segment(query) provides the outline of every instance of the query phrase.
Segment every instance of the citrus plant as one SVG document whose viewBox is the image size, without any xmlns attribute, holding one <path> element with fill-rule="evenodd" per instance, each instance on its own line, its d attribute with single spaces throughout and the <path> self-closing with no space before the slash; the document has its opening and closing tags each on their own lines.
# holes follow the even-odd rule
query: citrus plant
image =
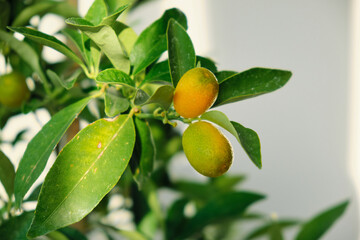
<svg viewBox="0 0 360 240">
<path fill-rule="evenodd" d="M 31 5 L 2 2 L 0 39 L 6 63 L 15 71 L 0 77 L 1 128 L 14 115 L 33 111 L 39 108 L 46 108 L 52 117 L 29 143 L 16 171 L 4 153 L 0 152 L 0 179 L 8 196 L 8 201 L 2 200 L 0 233 L 1 239 L 18 239 L 35 238 L 46 235 L 48 239 L 87 239 L 84 235 L 89 229 L 101 228 L 110 240 L 113 234 L 119 234 L 131 239 L 156 239 L 160 230 L 164 239 L 223 239 L 230 236 L 230 230 L 236 220 L 259 221 L 258 227 L 242 236 L 245 240 L 267 235 L 272 239 L 283 239 L 282 231 L 289 227 L 301 227 L 295 239 L 318 239 L 346 209 L 347 201 L 337 205 L 306 221 L 271 218 L 266 215 L 248 211 L 249 207 L 266 196 L 258 193 L 238 190 L 237 186 L 245 177 L 223 175 L 237 159 L 233 154 L 231 143 L 222 132 L 227 131 L 231 133 L 257 168 L 262 168 L 260 141 L 256 132 L 228 118 L 223 112 L 212 108 L 254 97 L 277 90 L 286 84 L 291 76 L 291 71 L 263 68 L 253 68 L 243 72 L 229 71 L 219 71 L 211 59 L 197 55 L 187 31 L 187 18 L 179 9 L 169 9 L 138 35 L 126 23 L 118 21 L 119 16 L 129 9 L 129 5 L 119 1 L 95 0 L 84 18 L 79 17 L 71 6 L 62 2 L 36 1 Z M 173 180 L 168 170 L 172 156 L 181 151 L 182 147 L 189 162 L 198 172 L 210 178 L 207 183 Z M 28 27 L 31 16 L 42 15 L 50 11 L 66 18 L 66 27 L 60 31 L 67 39 L 67 43 L 37 30 L 35 25 Z M 110 214 L 109 203 L 113 196 L 120 194 L 133 202 L 125 207 L 132 212 L 134 227 L 125 230 L 104 220 Z M 50 64 L 40 57 L 43 45 L 53 48 L 67 57 L 66 61 L 56 64 Z M 58 142 L 69 133 L 68 129 L 80 118 L 90 124 L 78 132 L 61 150 Z M 27 194 L 44 169 L 53 150 L 58 154 L 43 183 L 31 193 Z M 163 207 L 157 191 L 164 188 L 178 192 L 178 198 L 167 208 Z M 23 211 L 23 202 L 37 201 L 36 211 Z M 73 224 L 80 221 L 86 226 L 81 233 L 75 229 Z M 34 87 L 30 92 L 25 82 L 25 75 L 33 82 Z M 176 130 L 177 124 L 189 125 L 183 134 Z M 14 31 L 24 36 L 22 42 L 13 36 Z"/>
</svg>

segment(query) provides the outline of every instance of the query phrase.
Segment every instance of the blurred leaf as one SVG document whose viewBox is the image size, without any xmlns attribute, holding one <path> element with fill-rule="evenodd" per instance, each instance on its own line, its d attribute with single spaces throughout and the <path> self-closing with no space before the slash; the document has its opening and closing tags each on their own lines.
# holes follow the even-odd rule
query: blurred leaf
<svg viewBox="0 0 360 240">
<path fill-rule="evenodd" d="M 66 236 L 70 240 L 87 240 L 87 237 L 82 234 L 82 233 L 75 229 L 71 227 L 66 227 L 58 230 L 58 232 L 60 232 Z"/>
<path fill-rule="evenodd" d="M 160 81 L 171 83 L 171 78 L 170 73 L 168 60 L 166 60 L 155 64 L 146 75 L 144 80 L 143 81 L 140 86 L 144 84 L 149 82 Z"/>
<path fill-rule="evenodd" d="M 267 235 L 272 239 L 276 240 L 277 239 L 283 239 L 279 237 L 279 233 L 280 231 L 280 235 L 283 230 L 283 229 L 294 226 L 300 223 L 296 220 L 277 220 L 279 221 L 275 221 L 268 223 L 267 223 L 258 227 L 245 237 L 245 240 L 248 240 L 255 239 L 262 236 Z M 279 238 L 274 238 L 274 235 L 278 237 Z"/>
<path fill-rule="evenodd" d="M 174 92 L 174 88 L 172 86 L 168 86 L 166 85 L 158 88 L 151 97 L 147 99 L 144 103 L 140 104 L 141 105 L 151 104 L 154 103 L 159 105 L 166 110 L 168 110 L 172 103 L 173 96 Z"/>
<path fill-rule="evenodd" d="M 125 239 L 132 240 L 151 240 L 145 236 L 141 233 L 137 231 L 121 230 L 118 232 L 123 236 L 127 238 Z"/>
<path fill-rule="evenodd" d="M 41 15 L 47 12 L 48 12 L 49 9 L 55 5 L 56 5 L 60 2 L 52 1 L 42 1 L 44 2 L 39 2 L 28 6 L 25 8 L 17 15 L 12 24 L 13 27 L 22 26 L 27 25 L 29 21 L 33 16 L 37 15 Z"/>
<path fill-rule="evenodd" d="M 141 33 L 136 41 L 130 54 L 130 59 L 131 63 L 134 67 L 133 72 L 134 75 L 138 73 L 143 70 L 157 59 L 158 59 L 163 52 L 167 49 L 166 30 L 167 32 L 168 21 L 172 18 L 176 20 L 186 29 L 187 25 L 186 16 L 179 10 L 174 8 L 166 11 L 161 17 L 161 18 L 154 22 Z"/>
<path fill-rule="evenodd" d="M 232 71 L 219 71 L 221 72 L 216 72 L 215 75 L 217 78 L 219 84 L 226 80 L 228 78 L 233 76 L 234 75 L 238 74 L 238 72 Z"/>
<path fill-rule="evenodd" d="M 25 129 L 21 130 L 20 133 L 19 131 L 12 142 L 11 140 L 11 145 L 14 146 L 19 142 L 24 140 L 24 134 L 30 129 Z"/>
<path fill-rule="evenodd" d="M 15 199 L 16 207 L 19 208 L 23 198 L 29 189 L 45 168 L 47 161 L 52 151 L 60 140 L 63 135 L 74 120 L 86 105 L 87 105 L 91 98 L 86 98 L 63 109 L 53 116 L 47 124 L 43 126 L 43 127 L 29 143 L 21 160 L 18 167 L 15 178 Z"/>
<path fill-rule="evenodd" d="M 349 203 L 349 201 L 345 201 L 326 210 L 320 213 L 303 224 L 300 230 L 295 239 L 298 240 L 315 240 L 320 239 L 321 236 L 326 233 L 326 231 L 330 229 L 333 224 L 338 220 L 338 218 L 342 216 L 346 209 Z"/>
<path fill-rule="evenodd" d="M 37 201 L 38 197 L 39 196 L 42 185 L 43 184 L 41 184 L 37 186 L 32 192 L 29 197 L 24 200 L 25 201 Z"/>
<path fill-rule="evenodd" d="M 62 233 L 58 231 L 53 231 L 47 234 L 46 235 L 47 239 L 54 240 L 69 240 L 69 238 L 65 235 Z"/>
<path fill-rule="evenodd" d="M 158 226 L 158 222 L 156 218 L 156 216 L 153 212 L 149 211 L 142 219 L 140 223 L 137 225 L 137 229 L 142 233 L 151 239 L 154 239 Z"/>
<path fill-rule="evenodd" d="M 68 2 L 66 1 L 62 1 L 64 2 L 60 2 L 49 9 L 48 13 L 53 13 L 63 17 L 63 18 L 76 17 L 78 16 L 78 12 L 76 7 L 72 5 Z"/>
<path fill-rule="evenodd" d="M 254 97 L 277 90 L 286 84 L 290 78 L 292 74 L 290 71 L 279 70 L 275 69 L 257 68 L 253 68 L 246 71 L 239 73 L 228 78 L 219 85 L 219 91 L 217 99 L 213 106 L 213 107 L 225 104 L 243 100 L 249 98 Z"/>
<path fill-rule="evenodd" d="M 234 175 L 234 176 L 226 174 L 216 178 L 212 178 L 211 180 L 213 185 L 218 189 L 223 191 L 227 191 L 231 190 L 240 183 L 244 181 L 247 178 L 243 175 Z"/>
<path fill-rule="evenodd" d="M 130 166 L 131 166 L 135 180 L 140 187 L 147 182 L 153 170 L 154 161 L 155 157 L 155 150 L 154 141 L 152 137 L 149 125 L 147 121 L 139 119 L 135 117 L 136 137 L 136 142 L 134 152 L 132 157 Z"/>
<path fill-rule="evenodd" d="M 198 201 L 205 201 L 213 197 L 218 193 L 214 187 L 209 184 L 203 183 L 186 181 L 182 180 L 179 180 L 173 183 L 173 187 L 178 191 L 182 192 L 187 198 Z"/>
<path fill-rule="evenodd" d="M 264 198 L 264 196 L 256 193 L 246 192 L 229 192 L 231 193 L 220 194 L 208 201 L 206 205 L 202 208 L 198 210 L 194 217 L 190 218 L 188 222 L 185 224 L 183 229 L 177 237 L 176 239 L 183 239 L 190 236 L 199 231 L 210 224 L 218 223 L 228 219 L 233 219 L 238 217 L 242 215 L 249 206 L 258 201 Z"/>
<path fill-rule="evenodd" d="M 15 171 L 14 167 L 12 163 L 5 154 L 1 151 L 0 152 L 0 180 L 5 189 L 6 192 L 10 200 L 12 196 L 12 195 L 14 191 L 14 185 Z"/>
<path fill-rule="evenodd" d="M 133 151 L 135 140 L 135 131 L 133 122 L 130 115 L 122 115 L 113 120 L 107 120 L 101 119 L 88 126 L 82 130 L 63 148 L 46 177 L 40 194 L 35 216 L 28 234 L 29 237 L 36 237 L 76 222 L 80 220 L 87 215 L 114 186 L 118 181 L 127 166 Z"/>
<path fill-rule="evenodd" d="M 0 30 L 4 29 L 8 24 L 9 23 L 10 13 L 10 4 L 5 0 L 0 0 L 0 4 L 2 7 L 0 9 Z"/>
<path fill-rule="evenodd" d="M 72 88 L 77 80 L 82 71 L 79 69 L 72 74 L 69 78 L 64 80 L 59 77 L 55 72 L 49 69 L 45 72 L 47 72 L 47 74 L 52 81 L 55 82 L 59 83 L 61 86 L 68 90 Z"/>
<path fill-rule="evenodd" d="M 85 66 L 84 65 L 81 59 L 69 48 L 63 43 L 56 38 L 54 37 L 38 31 L 34 29 L 23 27 L 9 27 L 9 29 L 15 32 L 17 32 L 38 43 L 44 45 L 51 47 L 63 54 L 77 63 L 81 66 Z"/>
<path fill-rule="evenodd" d="M 90 22 L 94 25 L 96 25 L 100 24 L 104 17 L 105 18 L 107 15 L 107 7 L 104 1 L 102 0 L 95 0 L 88 10 L 85 16 L 85 19 Z"/>
<path fill-rule="evenodd" d="M 105 112 L 108 117 L 114 117 L 119 114 L 124 112 L 128 109 L 130 105 L 129 100 L 118 95 L 120 94 L 113 88 L 108 88 L 105 93 Z"/>
<path fill-rule="evenodd" d="M 175 89 L 177 84 L 182 76 L 189 70 L 195 67 L 196 63 L 196 57 L 194 48 L 190 38 L 183 27 L 177 22 L 174 19 L 170 19 L 168 26 L 167 33 L 167 42 L 169 59 L 169 63 L 172 82 Z"/>
<path fill-rule="evenodd" d="M 256 132 L 251 129 L 247 128 L 236 122 L 231 121 L 232 124 L 236 130 L 239 136 L 241 145 L 249 157 L 258 168 L 260 169 L 262 168 L 261 151 L 261 147 L 259 138 Z"/>
<path fill-rule="evenodd" d="M 130 62 L 125 56 L 120 44 L 119 40 L 113 28 L 107 25 L 103 25 L 95 26 L 86 20 L 79 18 L 70 18 L 65 21 L 68 25 L 75 27 L 80 30 L 85 34 L 93 41 L 95 42 L 98 47 L 102 50 L 111 62 L 115 68 L 120 70 L 126 73 L 129 73 L 130 67 Z"/>
<path fill-rule="evenodd" d="M 115 69 L 107 69 L 105 70 L 100 72 L 96 78 L 97 83 L 98 82 L 105 83 L 117 84 L 124 85 L 124 84 L 129 86 L 134 87 L 135 85 L 134 81 L 125 73 L 123 71 Z"/>
<path fill-rule="evenodd" d="M 2 240 L 22 240 L 27 239 L 26 234 L 29 227 L 31 223 L 34 213 L 35 212 L 25 212 L 20 215 L 12 218 L 11 218 L 0 226 L 0 235 Z"/>
<path fill-rule="evenodd" d="M 18 40 L 10 34 L 4 31 L 0 30 L 0 40 L 1 40 L 8 44 L 12 50 L 13 50 L 39 75 L 41 80 L 44 82 L 46 81 L 46 78 L 41 66 L 39 57 L 34 49 L 32 48 L 26 43 Z"/>
<path fill-rule="evenodd" d="M 165 231 L 166 239 L 176 239 L 176 238 L 180 233 L 181 235 L 182 227 L 187 223 L 188 219 L 185 217 L 184 213 L 185 207 L 189 202 L 190 201 L 188 199 L 183 198 L 177 200 L 173 202 L 168 211 L 167 214 L 165 221 L 166 230 Z"/>
<path fill-rule="evenodd" d="M 217 68 L 215 62 L 212 60 L 211 59 L 200 56 L 196 56 L 196 62 L 199 63 L 200 61 L 201 67 L 202 67 L 207 69 L 214 73 L 218 72 L 217 71 Z"/>
</svg>

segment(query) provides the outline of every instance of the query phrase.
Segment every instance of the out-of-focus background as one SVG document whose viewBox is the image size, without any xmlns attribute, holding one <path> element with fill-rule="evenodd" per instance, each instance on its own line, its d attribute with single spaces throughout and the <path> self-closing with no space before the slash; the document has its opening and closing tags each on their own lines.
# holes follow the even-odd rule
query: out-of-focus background
<svg viewBox="0 0 360 240">
<path fill-rule="evenodd" d="M 266 212 L 284 217 L 309 218 L 323 209 L 349 198 L 351 203 L 344 216 L 323 238 L 331 240 L 346 239 L 359 239 L 359 200 L 357 196 L 360 186 L 360 171 L 358 171 L 358 127 L 357 118 L 359 102 L 358 76 L 356 64 L 358 60 L 360 21 L 359 0 L 305 0 L 301 1 L 289 0 L 195 0 L 160 0 L 147 2 L 128 15 L 128 22 L 139 33 L 151 22 L 159 17 L 166 8 L 178 7 L 187 15 L 189 28 L 188 32 L 194 44 L 196 53 L 213 59 L 218 65 L 218 69 L 241 71 L 254 67 L 264 67 L 285 69 L 293 71 L 293 76 L 287 85 L 276 92 L 218 108 L 234 120 L 258 132 L 262 146 L 263 169 L 259 170 L 254 166 L 232 136 L 228 135 L 234 146 L 235 161 L 229 173 L 245 173 L 247 180 L 241 188 L 258 191 L 268 195 L 267 200 L 257 204 L 257 208 Z M 8 123 L 2 135 L 11 139 L 18 129 L 26 127 L 37 127 L 26 135 L 30 137 L 40 129 L 33 114 L 29 114 Z M 178 155 L 175 160 L 172 168 L 175 176 L 182 176 L 186 175 L 190 178 L 202 178 L 189 165 L 184 155 Z M 6 145 L 3 150 L 10 158 L 19 161 L 27 144 L 22 142 L 15 150 Z M 52 35 L 58 30 L 54 26 L 61 24 L 62 20 L 48 15 L 48 23 L 44 21 L 42 30 Z M 93 1 L 78 0 L 80 13 L 84 14 Z M 48 113 L 39 111 L 38 116 L 44 123 L 49 117 Z M 58 57 L 49 51 L 50 57 Z"/>
</svg>

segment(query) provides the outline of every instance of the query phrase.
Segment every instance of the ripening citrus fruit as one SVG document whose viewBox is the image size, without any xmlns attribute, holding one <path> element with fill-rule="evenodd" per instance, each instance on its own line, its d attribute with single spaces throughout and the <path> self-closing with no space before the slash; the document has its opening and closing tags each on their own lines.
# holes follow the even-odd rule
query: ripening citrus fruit
<svg viewBox="0 0 360 240">
<path fill-rule="evenodd" d="M 194 68 L 186 72 L 181 78 L 178 83 L 175 90 L 174 97 L 174 107 L 177 113 L 179 113 L 182 117 L 187 118 L 192 118 L 196 117 L 200 115 L 210 108 L 215 101 L 217 97 L 219 89 L 219 85 L 215 76 L 212 72 L 205 68 L 197 67 L 199 68 Z"/>
<path fill-rule="evenodd" d="M 182 138 L 182 143 L 185 154 L 188 160 L 195 170 L 204 175 L 210 177 L 216 177 L 222 175 L 227 171 L 232 163 L 233 157 L 233 152 L 231 144 L 225 136 L 214 126 L 210 123 L 202 121 L 190 124 L 190 125 L 185 131 Z"/>
<path fill-rule="evenodd" d="M 30 92 L 27 86 L 25 81 L 25 77 L 21 74 L 16 72 L 11 73 L 0 76 L 0 103 L 5 106 L 12 108 L 16 108 L 20 107 L 22 103 L 28 99 L 30 95 Z"/>
</svg>

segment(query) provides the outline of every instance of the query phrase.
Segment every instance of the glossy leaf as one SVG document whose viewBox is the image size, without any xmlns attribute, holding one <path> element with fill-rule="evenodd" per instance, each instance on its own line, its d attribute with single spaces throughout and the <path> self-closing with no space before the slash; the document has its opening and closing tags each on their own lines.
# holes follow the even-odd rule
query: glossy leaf
<svg viewBox="0 0 360 240">
<path fill-rule="evenodd" d="M 105 83 L 117 84 L 124 85 L 124 84 L 129 86 L 134 87 L 135 85 L 134 81 L 125 73 L 120 70 L 114 69 L 107 69 L 105 70 L 100 72 L 96 78 L 97 83 L 98 82 Z"/>
<path fill-rule="evenodd" d="M 74 61 L 83 67 L 83 63 L 81 59 L 69 48 L 63 43 L 56 38 L 54 37 L 38 31 L 34 29 L 22 27 L 9 27 L 10 30 L 17 32 L 22 34 L 28 38 L 40 44 L 48 46 L 60 52 Z"/>
<path fill-rule="evenodd" d="M 119 114 L 124 112 L 128 109 L 130 105 L 129 100 L 120 96 L 116 89 L 110 88 L 109 87 L 105 93 L 105 112 L 108 117 L 114 117 Z"/>
<path fill-rule="evenodd" d="M 159 105 L 166 110 L 171 106 L 174 92 L 174 88 L 171 86 L 166 85 L 158 88 L 154 93 L 147 101 L 140 105 L 144 105 L 154 103 Z"/>
<path fill-rule="evenodd" d="M 201 67 L 205 68 L 209 70 L 214 73 L 218 72 L 217 71 L 217 68 L 215 62 L 212 60 L 211 59 L 200 56 L 196 56 L 196 62 L 199 63 L 200 63 Z"/>
<path fill-rule="evenodd" d="M 154 141 L 152 137 L 149 125 L 147 121 L 136 118 L 135 119 L 136 135 L 136 139 L 135 150 L 131 162 L 131 167 L 133 172 L 134 178 L 140 187 L 147 181 L 150 176 L 152 172 L 154 163 L 155 155 L 155 150 Z"/>
<path fill-rule="evenodd" d="M 135 140 L 135 131 L 133 122 L 130 115 L 122 115 L 113 120 L 100 119 L 82 130 L 63 148 L 46 177 L 40 194 L 35 216 L 28 234 L 29 237 L 36 237 L 76 222 L 86 216 L 115 185 L 126 168 L 133 151 Z"/>
<path fill-rule="evenodd" d="M 138 36 L 134 30 L 132 28 L 128 27 L 124 29 L 119 33 L 118 37 L 123 49 L 125 52 L 127 57 L 129 57 L 135 43 L 138 37 Z"/>
<path fill-rule="evenodd" d="M 137 89 L 134 101 L 135 106 L 136 105 L 142 105 L 146 103 L 146 102 L 150 97 L 146 92 L 141 89 Z"/>
<path fill-rule="evenodd" d="M 196 57 L 194 48 L 192 42 L 185 29 L 177 22 L 173 19 L 171 19 L 168 26 L 167 33 L 167 43 L 169 59 L 169 63 L 172 83 L 175 88 L 181 77 L 189 70 L 196 66 Z"/>
<path fill-rule="evenodd" d="M 86 98 L 75 103 L 63 109 L 53 116 L 50 120 L 37 134 L 29 143 L 21 160 L 18 167 L 15 178 L 15 202 L 17 207 L 20 207 L 23 198 L 29 189 L 45 168 L 47 161 L 52 151 L 60 140 L 68 128 L 81 111 L 87 105 L 91 98 Z"/>
<path fill-rule="evenodd" d="M 262 168 L 261 151 L 261 147 L 259 138 L 256 132 L 251 129 L 247 128 L 236 122 L 231 121 L 232 124 L 236 130 L 239 136 L 241 145 L 249 157 L 256 166 L 260 169 Z"/>
<path fill-rule="evenodd" d="M 12 24 L 12 27 L 28 25 L 27 24 L 32 17 L 36 15 L 40 15 L 46 13 L 49 9 L 55 5 L 56 5 L 60 2 L 50 1 L 43 1 L 45 2 L 40 2 L 30 5 L 25 8 L 17 15 Z"/>
<path fill-rule="evenodd" d="M 283 231 L 283 229 L 297 225 L 300 222 L 296 220 L 278 220 L 280 221 L 276 221 L 262 225 L 254 230 L 245 237 L 245 240 L 249 240 L 256 239 L 259 237 L 267 235 L 268 235 L 272 240 L 277 238 L 271 238 L 275 235 L 279 236 L 278 235 L 278 233 Z"/>
<path fill-rule="evenodd" d="M 221 72 L 216 72 L 215 75 L 217 79 L 219 84 L 226 80 L 228 78 L 233 76 L 234 75 L 238 74 L 238 72 L 232 71 L 219 71 Z"/>
<path fill-rule="evenodd" d="M 187 23 L 185 15 L 179 10 L 174 8 L 175 9 L 170 9 L 165 12 L 162 17 L 153 23 L 142 32 L 139 36 L 130 54 L 130 59 L 131 63 L 134 67 L 133 74 L 136 74 L 143 70 L 161 56 L 161 54 L 167 49 L 166 30 L 167 32 L 168 21 L 172 18 L 179 22 L 187 30 Z"/>
<path fill-rule="evenodd" d="M 95 26 L 86 20 L 79 18 L 70 18 L 66 20 L 67 24 L 76 28 L 80 30 L 85 34 L 93 41 L 95 42 L 97 46 L 101 49 L 111 62 L 115 68 L 120 70 L 126 73 L 129 73 L 130 67 L 130 62 L 125 56 L 122 49 L 118 38 L 113 28 L 107 25 L 103 25 Z"/>
<path fill-rule="evenodd" d="M 4 41 L 13 50 L 39 75 L 41 80 L 44 82 L 46 81 L 46 78 L 41 66 L 39 57 L 35 50 L 29 45 L 23 41 L 20 41 L 7 32 L 0 30 L 0 40 Z"/>
<path fill-rule="evenodd" d="M 104 1 L 105 0 L 95 0 L 88 10 L 85 16 L 85 19 L 95 25 L 96 25 L 100 24 L 104 17 L 105 18 L 107 15 L 107 7 Z"/>
<path fill-rule="evenodd" d="M 342 216 L 346 209 L 349 203 L 349 201 L 345 201 L 322 212 L 311 219 L 304 223 L 300 230 L 295 239 L 298 240 L 315 240 L 320 239 L 323 234 L 325 234 L 338 219 L 338 218 Z"/>
<path fill-rule="evenodd" d="M 165 82 L 172 83 L 170 73 L 168 60 L 165 60 L 154 65 L 146 75 L 145 78 L 141 84 L 142 85 L 149 82 L 157 82 L 157 81 L 161 82 Z"/>
<path fill-rule="evenodd" d="M 207 225 L 221 222 L 241 216 L 249 206 L 258 201 L 264 198 L 264 196 L 256 193 L 246 192 L 230 192 L 232 193 L 221 194 L 208 201 L 206 205 L 202 208 L 198 210 L 194 217 L 190 218 L 188 222 L 184 225 L 184 229 L 176 239 L 183 239 L 188 237 L 201 230 Z"/>
<path fill-rule="evenodd" d="M 286 84 L 290 78 L 292 74 L 290 71 L 279 70 L 275 69 L 257 68 L 253 68 L 246 71 L 239 73 L 228 78 L 219 85 L 219 93 L 216 101 L 213 107 L 246 99 L 254 97 L 277 90 Z"/>
<path fill-rule="evenodd" d="M 15 172 L 13 164 L 11 162 L 5 154 L 1 151 L 0 152 L 0 180 L 5 189 L 6 192 L 10 200 L 14 190 L 14 184 Z"/>
<path fill-rule="evenodd" d="M 64 80 L 59 77 L 55 72 L 49 69 L 45 72 L 47 72 L 47 74 L 52 81 L 55 82 L 59 83 L 61 86 L 68 90 L 72 88 L 77 80 L 82 71 L 79 69 L 72 74 L 69 78 Z"/>
<path fill-rule="evenodd" d="M 35 212 L 25 212 L 20 215 L 12 218 L 5 222 L 0 226 L 0 235 L 2 240 L 22 240 L 27 239 L 26 234 L 31 223 L 34 213 Z"/>
</svg>

